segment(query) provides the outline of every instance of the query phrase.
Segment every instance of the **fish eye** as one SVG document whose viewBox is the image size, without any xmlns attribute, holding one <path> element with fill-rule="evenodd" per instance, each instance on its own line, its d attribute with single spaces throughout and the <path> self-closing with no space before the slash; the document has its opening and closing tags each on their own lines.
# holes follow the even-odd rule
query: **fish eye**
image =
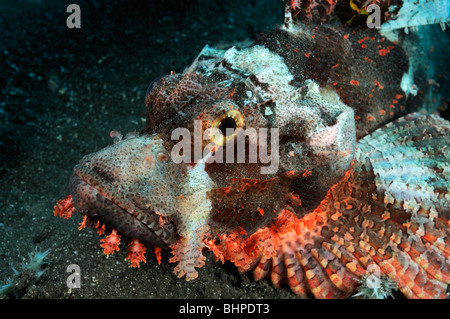
<svg viewBox="0 0 450 319">
<path fill-rule="evenodd" d="M 228 141 L 232 140 L 236 137 L 238 133 L 244 126 L 244 118 L 240 111 L 235 109 L 231 109 L 214 120 L 210 127 L 213 129 L 213 133 L 211 136 L 211 141 L 218 145 L 224 145 Z"/>
<path fill-rule="evenodd" d="M 231 117 L 225 117 L 220 123 L 218 128 L 224 136 L 228 136 L 233 134 L 237 127 L 237 125 L 235 119 Z"/>
</svg>

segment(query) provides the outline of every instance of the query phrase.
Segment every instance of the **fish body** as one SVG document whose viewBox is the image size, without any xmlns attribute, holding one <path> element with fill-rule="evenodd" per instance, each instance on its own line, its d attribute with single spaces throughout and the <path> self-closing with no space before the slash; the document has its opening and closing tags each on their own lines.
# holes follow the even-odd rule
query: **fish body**
<svg viewBox="0 0 450 319">
<path fill-rule="evenodd" d="M 274 29 L 249 47 L 220 50 L 206 46 L 192 64 L 181 74 L 170 74 L 151 84 L 146 97 L 146 125 L 141 131 L 83 158 L 75 168 L 70 182 L 71 194 L 55 206 L 55 214 L 69 218 L 74 210 L 85 216 L 84 221 L 107 235 L 101 244 L 107 254 L 117 250 L 122 235 L 130 240 L 128 257 L 134 267 L 144 260 L 146 246 L 171 250 L 176 274 L 190 281 L 198 276 L 196 268 L 204 266 L 203 250 L 210 249 L 218 260 L 231 260 L 241 271 L 253 271 L 255 279 L 269 278 L 276 287 L 286 282 L 299 297 L 314 296 L 320 298 L 344 298 L 356 293 L 362 278 L 375 274 L 379 280 L 390 281 L 409 298 L 445 298 L 450 276 L 449 249 L 449 150 L 450 124 L 438 116 L 417 113 L 422 103 L 412 93 L 414 84 L 408 77 L 410 66 L 405 48 L 382 37 L 376 30 L 365 28 L 348 29 L 337 23 L 316 25 L 298 21 Z"/>
</svg>

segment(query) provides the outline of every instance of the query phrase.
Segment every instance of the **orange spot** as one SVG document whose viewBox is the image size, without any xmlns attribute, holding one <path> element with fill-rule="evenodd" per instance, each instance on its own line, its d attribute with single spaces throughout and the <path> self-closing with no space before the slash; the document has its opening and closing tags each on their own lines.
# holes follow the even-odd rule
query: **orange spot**
<svg viewBox="0 0 450 319">
<path fill-rule="evenodd" d="M 371 94 L 367 95 L 370 97 L 368 98 L 373 98 L 373 95 Z"/>
<path fill-rule="evenodd" d="M 355 85 L 359 85 L 359 82 L 355 80 L 351 80 L 350 83 L 350 84 Z"/>
<path fill-rule="evenodd" d="M 263 217 L 264 214 L 264 210 L 261 208 L 259 208 L 258 211 Z"/>
<path fill-rule="evenodd" d="M 333 69 L 339 66 L 339 64 L 334 64 L 336 65 L 332 66 L 332 70 Z"/>
<path fill-rule="evenodd" d="M 363 45 L 360 47 L 365 48 L 368 46 L 366 44 L 361 44 Z"/>
<path fill-rule="evenodd" d="M 231 186 L 223 188 L 223 190 L 226 196 L 230 191 L 231 189 Z"/>
<path fill-rule="evenodd" d="M 392 101 L 393 105 L 394 104 L 398 103 L 398 101 L 394 99 Z"/>
<path fill-rule="evenodd" d="M 397 100 L 403 98 L 403 95 L 399 94 L 398 93 L 395 97 Z"/>
<path fill-rule="evenodd" d="M 155 163 L 154 159 L 152 154 L 144 158 L 147 163 L 151 165 L 149 166 L 152 166 L 153 167 Z"/>
<path fill-rule="evenodd" d="M 104 248 L 104 252 L 107 256 L 108 255 L 115 252 L 113 251 L 119 251 L 120 237 L 121 236 L 117 234 L 117 230 L 113 229 L 110 235 L 109 235 L 105 238 L 101 239 L 102 244 L 100 246 Z"/>
<path fill-rule="evenodd" d="M 385 111 L 381 109 L 382 110 L 379 110 L 380 115 L 384 116 L 386 112 Z"/>
<path fill-rule="evenodd" d="M 379 87 L 381 89 L 385 88 L 375 79 L 374 82 L 375 86 Z"/>
<path fill-rule="evenodd" d="M 390 103 L 389 108 L 394 108 L 394 106 L 395 105 L 391 104 Z"/>
<path fill-rule="evenodd" d="M 380 49 L 379 51 L 379 55 L 381 56 L 385 56 L 388 52 L 389 54 L 389 50 L 384 49 Z"/>
<path fill-rule="evenodd" d="M 296 48 L 295 47 L 294 52 L 298 52 L 298 49 Z"/>
<path fill-rule="evenodd" d="M 140 267 L 139 263 L 142 262 L 146 263 L 145 253 L 146 251 L 146 247 L 136 239 L 134 239 L 129 245 L 126 259 L 130 259 L 131 267 Z"/>
<path fill-rule="evenodd" d="M 159 224 L 161 228 L 163 228 L 165 224 L 165 220 L 164 220 L 163 216 L 159 216 L 158 224 Z M 183 196 L 182 194 L 181 196 Z"/>
<path fill-rule="evenodd" d="M 367 119 L 370 121 L 375 120 L 375 118 L 373 116 L 369 115 L 367 115 Z"/>
<path fill-rule="evenodd" d="M 312 38 L 315 38 L 315 35 L 312 35 Z"/>
<path fill-rule="evenodd" d="M 305 53 L 304 55 L 309 58 L 311 54 L 312 53 Z"/>
<path fill-rule="evenodd" d="M 315 222 L 315 220 L 311 218 L 309 219 L 304 220 L 304 221 L 306 228 L 309 228 L 307 229 L 312 230 L 314 226 Z"/>
<path fill-rule="evenodd" d="M 335 82 L 331 83 L 335 86 L 337 85 L 337 82 Z"/>
<path fill-rule="evenodd" d="M 360 118 L 360 116 L 355 116 L 355 120 L 359 120 Z"/>
<path fill-rule="evenodd" d="M 350 34 L 347 34 L 343 35 L 344 40 L 345 39 L 348 39 L 349 35 Z"/>
</svg>

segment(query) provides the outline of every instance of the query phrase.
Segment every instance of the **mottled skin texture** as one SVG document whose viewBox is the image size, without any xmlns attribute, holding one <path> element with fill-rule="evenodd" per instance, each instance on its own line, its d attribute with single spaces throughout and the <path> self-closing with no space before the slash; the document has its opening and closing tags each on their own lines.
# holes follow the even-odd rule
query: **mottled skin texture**
<svg viewBox="0 0 450 319">
<path fill-rule="evenodd" d="M 376 31 L 368 29 L 345 29 L 338 24 L 310 25 L 299 23 L 276 29 L 249 48 L 220 51 L 206 48 L 184 73 L 165 76 L 150 87 L 146 98 L 147 123 L 140 133 L 83 158 L 75 168 L 71 183 L 73 207 L 93 224 L 98 221 L 121 234 L 146 244 L 172 249 L 175 273 L 190 280 L 197 277 L 196 269 L 204 264 L 203 249 L 210 249 L 218 259 L 231 261 L 242 271 L 254 270 L 255 280 L 269 277 L 276 287 L 285 281 L 297 295 L 324 298 L 344 298 L 355 292 L 361 278 L 375 264 L 382 278 L 390 278 L 408 298 L 445 298 L 449 280 L 449 150 L 445 148 L 450 136 L 450 124 L 436 116 L 414 114 L 398 118 L 419 108 L 420 102 L 403 92 L 399 84 L 409 65 L 402 48 L 382 38 Z M 170 136 L 176 128 L 187 128 L 193 135 L 213 127 L 222 129 L 226 126 L 236 130 L 229 137 L 233 142 L 240 129 L 278 128 L 279 134 L 278 170 L 264 175 L 261 169 L 269 166 L 258 158 L 257 163 L 236 163 L 236 152 L 233 163 L 209 163 L 208 159 L 218 154 L 220 142 L 213 138 L 204 140 L 200 146 L 191 144 L 192 154 L 199 147 L 204 155 L 198 162 L 174 163 L 171 150 L 180 140 Z M 245 144 L 246 160 L 251 154 L 252 142 L 249 138 Z M 57 207 L 59 213 L 71 205 L 68 200 Z M 202 120 L 200 128 L 194 125 L 194 120 Z M 276 151 L 268 141 L 271 154 Z M 269 130 L 269 142 L 274 133 Z M 227 156 L 230 149 L 222 149 Z"/>
</svg>

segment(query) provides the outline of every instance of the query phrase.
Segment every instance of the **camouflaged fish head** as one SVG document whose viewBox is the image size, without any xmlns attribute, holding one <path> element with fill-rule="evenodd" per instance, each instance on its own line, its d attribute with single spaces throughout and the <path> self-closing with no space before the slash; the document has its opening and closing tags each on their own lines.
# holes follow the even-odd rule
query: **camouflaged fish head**
<svg viewBox="0 0 450 319">
<path fill-rule="evenodd" d="M 146 126 L 138 133 L 132 134 L 95 153 L 85 156 L 75 168 L 70 183 L 71 195 L 57 204 L 55 214 L 67 217 L 75 210 L 85 216 L 84 221 L 109 235 L 102 241 L 106 254 L 118 249 L 120 234 L 131 239 L 128 256 L 133 266 L 139 265 L 147 246 L 170 249 L 173 255 L 170 262 L 177 262 L 175 273 L 190 280 L 198 276 L 196 268 L 204 266 L 203 249 L 211 249 L 216 259 L 232 261 L 241 271 L 254 270 L 255 280 L 269 276 L 276 287 L 285 281 L 297 295 L 329 298 L 349 296 L 375 264 L 379 276 L 396 283 L 402 292 L 410 297 L 442 296 L 449 279 L 448 242 L 448 150 L 440 148 L 449 136 L 449 124 L 436 117 L 414 115 L 397 120 L 403 114 L 415 109 L 419 104 L 410 93 L 414 88 L 408 81 L 408 60 L 403 49 L 369 29 L 349 30 L 338 25 L 314 25 L 291 22 L 283 27 L 277 28 L 249 47 L 218 50 L 206 46 L 192 64 L 184 72 L 167 75 L 151 84 L 146 95 Z"/>
<path fill-rule="evenodd" d="M 261 45 L 239 51 L 235 49 L 226 50 L 224 57 L 207 57 L 183 73 L 165 76 L 151 87 L 147 96 L 147 123 L 144 132 L 122 140 L 96 153 L 86 156 L 76 168 L 71 184 L 75 208 L 91 217 L 120 214 L 121 218 L 130 219 L 134 222 L 111 221 L 116 229 L 140 240 L 173 247 L 175 256 L 180 259 L 180 265 L 202 266 L 201 252 L 205 239 L 216 233 L 242 231 L 249 235 L 272 220 L 289 205 L 301 206 L 303 194 L 307 194 L 302 211 L 314 209 L 331 186 L 341 179 L 353 159 L 355 144 L 354 112 L 332 92 L 322 93 L 318 85 L 312 81 L 300 86 L 292 86 L 293 77 L 281 58 Z M 179 266 L 180 271 L 187 272 L 189 278 L 195 275 L 195 269 Z M 158 221 L 162 218 L 164 226 Z M 204 58 L 204 51 L 199 58 Z"/>
</svg>

